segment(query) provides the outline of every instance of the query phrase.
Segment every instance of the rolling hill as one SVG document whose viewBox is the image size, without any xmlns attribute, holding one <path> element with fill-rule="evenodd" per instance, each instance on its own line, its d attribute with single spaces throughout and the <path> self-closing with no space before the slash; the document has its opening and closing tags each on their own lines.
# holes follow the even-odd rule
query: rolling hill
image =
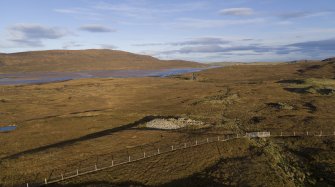
<svg viewBox="0 0 335 187">
<path fill-rule="evenodd" d="M 0 73 L 27 72 L 38 72 L 45 71 L 49 72 L 60 71 L 68 72 L 73 71 L 98 70 L 108 70 L 131 69 L 158 69 L 173 68 L 196 67 L 204 67 L 205 65 L 199 63 L 179 60 L 160 60 L 151 56 L 135 54 L 123 51 L 102 49 L 90 49 L 88 50 L 57 50 L 41 51 L 25 52 L 6 54 L 0 53 Z"/>
</svg>

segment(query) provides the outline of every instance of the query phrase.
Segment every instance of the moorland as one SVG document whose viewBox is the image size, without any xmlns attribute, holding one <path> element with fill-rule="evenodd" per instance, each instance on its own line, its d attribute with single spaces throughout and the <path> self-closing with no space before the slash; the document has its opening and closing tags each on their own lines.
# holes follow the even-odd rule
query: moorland
<svg viewBox="0 0 335 187">
<path fill-rule="evenodd" d="M 310 132 L 311 136 L 277 138 L 235 139 L 230 141 L 214 143 L 160 155 L 155 157 L 54 184 L 56 186 L 222 186 L 335 186 L 335 136 L 312 136 L 321 132 L 325 134 L 334 133 L 335 99 L 335 59 L 332 58 L 320 61 L 250 65 L 246 64 L 209 69 L 199 72 L 163 77 L 81 79 L 54 83 L 22 85 L 0 85 L 0 107 L 1 125 L 16 125 L 18 129 L 0 134 L 0 185 L 9 186 L 38 183 L 51 176 L 101 162 L 106 155 L 123 156 L 143 151 L 208 137 L 212 137 L 258 131 L 268 131 L 272 133 L 289 132 L 303 133 Z M 48 65 L 50 56 L 34 64 L 40 52 L 34 52 L 25 60 L 20 60 L 29 54 L 1 55 L 1 73 L 15 72 L 44 71 L 62 71 L 87 70 L 91 68 L 90 60 L 84 61 L 80 65 L 68 63 L 69 55 L 57 63 L 62 63 L 61 70 Z M 198 63 L 172 61 L 164 62 L 148 57 L 141 59 L 134 57 L 131 64 L 123 68 L 144 68 L 148 66 L 156 68 L 187 67 L 199 67 Z M 198 120 L 202 126 L 173 129 L 146 128 L 144 124 L 154 119 L 170 119 L 168 118 Z M 114 57 L 121 62 L 109 63 L 110 59 L 108 54 L 96 70 L 110 68 L 121 68 L 122 57 Z M 96 51 L 90 52 L 93 60 L 98 58 L 94 55 Z M 144 61 L 149 64 L 145 67 L 142 65 Z"/>
</svg>

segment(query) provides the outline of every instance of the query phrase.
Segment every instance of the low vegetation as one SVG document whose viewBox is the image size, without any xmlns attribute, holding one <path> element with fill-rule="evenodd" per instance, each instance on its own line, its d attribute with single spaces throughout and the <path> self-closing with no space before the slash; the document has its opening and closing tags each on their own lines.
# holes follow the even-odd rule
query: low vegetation
<svg viewBox="0 0 335 187">
<path fill-rule="evenodd" d="M 0 134 L 0 184 L 7 186 L 38 182 L 43 182 L 44 179 L 62 172 L 93 165 L 98 160 L 102 161 L 110 155 L 125 157 L 129 153 L 135 153 L 190 141 L 203 139 L 209 136 L 226 135 L 256 131 L 287 132 L 318 132 L 334 133 L 335 95 L 331 92 L 323 89 L 334 89 L 334 63 L 326 62 L 307 62 L 271 65 L 243 65 L 205 70 L 197 73 L 196 80 L 191 80 L 192 74 L 161 78 L 93 79 L 85 79 L 37 85 L 0 86 L 1 94 L 0 116 L 3 124 L 15 124 L 19 127 L 13 131 Z M 304 137 L 257 139 L 240 139 L 174 152 L 127 165 L 62 182 L 61 186 L 181 186 L 335 186 L 335 180 L 335 140 L 333 136 L 325 137 L 312 137 Z M 164 128 L 172 124 L 178 124 L 178 128 Z M 186 128 L 188 123 L 194 124 L 195 128 Z"/>
<path fill-rule="evenodd" d="M 205 67 L 205 65 L 193 62 L 177 60 L 159 60 L 159 59 L 144 55 L 140 55 L 122 51 L 102 49 L 92 49 L 88 50 L 56 50 L 42 51 L 26 52 L 6 54 L 0 54 L 0 73 L 34 72 L 66 72 L 96 70 L 102 70 L 147 69 L 181 68 L 184 67 Z"/>
</svg>

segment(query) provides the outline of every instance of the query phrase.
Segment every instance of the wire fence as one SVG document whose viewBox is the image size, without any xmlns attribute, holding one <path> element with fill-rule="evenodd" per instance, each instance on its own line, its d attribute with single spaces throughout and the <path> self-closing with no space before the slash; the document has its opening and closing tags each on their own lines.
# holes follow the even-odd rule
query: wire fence
<svg viewBox="0 0 335 187">
<path fill-rule="evenodd" d="M 231 134 L 223 135 L 212 137 L 203 138 L 192 141 L 176 144 L 169 146 L 156 147 L 146 148 L 141 148 L 140 151 L 138 149 L 133 151 L 129 150 L 121 152 L 105 154 L 106 155 L 101 155 L 95 159 L 91 159 L 85 160 L 85 164 L 81 162 L 74 170 L 73 166 L 66 169 L 62 168 L 51 171 L 48 177 L 44 178 L 43 182 L 33 183 L 27 183 L 23 186 L 29 187 L 30 186 L 43 186 L 75 178 L 81 176 L 109 169 L 114 167 L 136 162 L 156 156 L 184 149 L 189 149 L 198 146 L 215 142 L 223 142 L 235 139 L 246 138 L 256 138 L 285 137 L 296 137 L 309 136 L 318 137 L 331 136 L 335 137 L 335 132 L 328 132 L 324 133 L 323 131 L 315 132 L 309 132 L 294 131 L 290 132 L 251 132 L 244 134 Z"/>
</svg>

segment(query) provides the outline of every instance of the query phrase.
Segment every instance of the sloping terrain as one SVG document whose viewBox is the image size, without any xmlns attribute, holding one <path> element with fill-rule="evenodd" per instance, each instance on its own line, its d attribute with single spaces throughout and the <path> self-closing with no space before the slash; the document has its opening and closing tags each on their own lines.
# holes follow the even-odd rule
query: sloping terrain
<svg viewBox="0 0 335 187">
<path fill-rule="evenodd" d="M 198 139 L 257 131 L 270 131 L 277 134 L 281 132 L 310 133 L 309 137 L 298 137 L 258 139 L 238 139 L 231 141 L 209 144 L 170 153 L 76 178 L 56 184 L 62 186 L 220 186 L 335 186 L 335 136 L 320 137 L 311 135 L 322 133 L 332 135 L 335 128 L 334 60 L 327 61 L 270 65 L 245 65 L 211 69 L 196 73 L 195 80 L 191 80 L 192 74 L 187 74 L 163 78 L 91 79 L 86 79 L 39 85 L 1 86 L 0 109 L 2 124 L 16 124 L 19 128 L 7 133 L 0 133 L 0 184 L 7 186 L 38 182 L 71 171 L 96 164 L 103 165 L 107 159 L 127 159 L 127 155 L 141 155 L 146 151 L 180 144 Z M 189 119 L 209 125 L 204 128 L 183 128 L 171 130 L 144 128 L 143 124 L 158 118 L 163 119 Z"/>
<path fill-rule="evenodd" d="M 320 63 L 321 62 L 315 62 L 311 64 L 309 63 L 305 63 L 305 64 L 302 68 L 298 70 L 299 73 L 303 75 L 312 77 L 317 78 L 323 78 L 327 77 L 330 78 L 335 78 L 335 58 L 329 58 L 324 60 Z"/>
<path fill-rule="evenodd" d="M 203 67 L 204 65 L 193 62 L 173 60 L 167 61 L 157 59 L 150 56 L 140 55 L 122 51 L 101 49 L 92 49 L 90 50 L 58 50 L 42 51 L 26 52 L 6 54 L 0 54 L 0 73 L 34 72 L 38 71 L 43 72 L 62 71 L 66 72 L 73 71 L 96 70 L 106 70 L 129 69 L 160 69 L 169 68 L 192 67 Z"/>
</svg>

